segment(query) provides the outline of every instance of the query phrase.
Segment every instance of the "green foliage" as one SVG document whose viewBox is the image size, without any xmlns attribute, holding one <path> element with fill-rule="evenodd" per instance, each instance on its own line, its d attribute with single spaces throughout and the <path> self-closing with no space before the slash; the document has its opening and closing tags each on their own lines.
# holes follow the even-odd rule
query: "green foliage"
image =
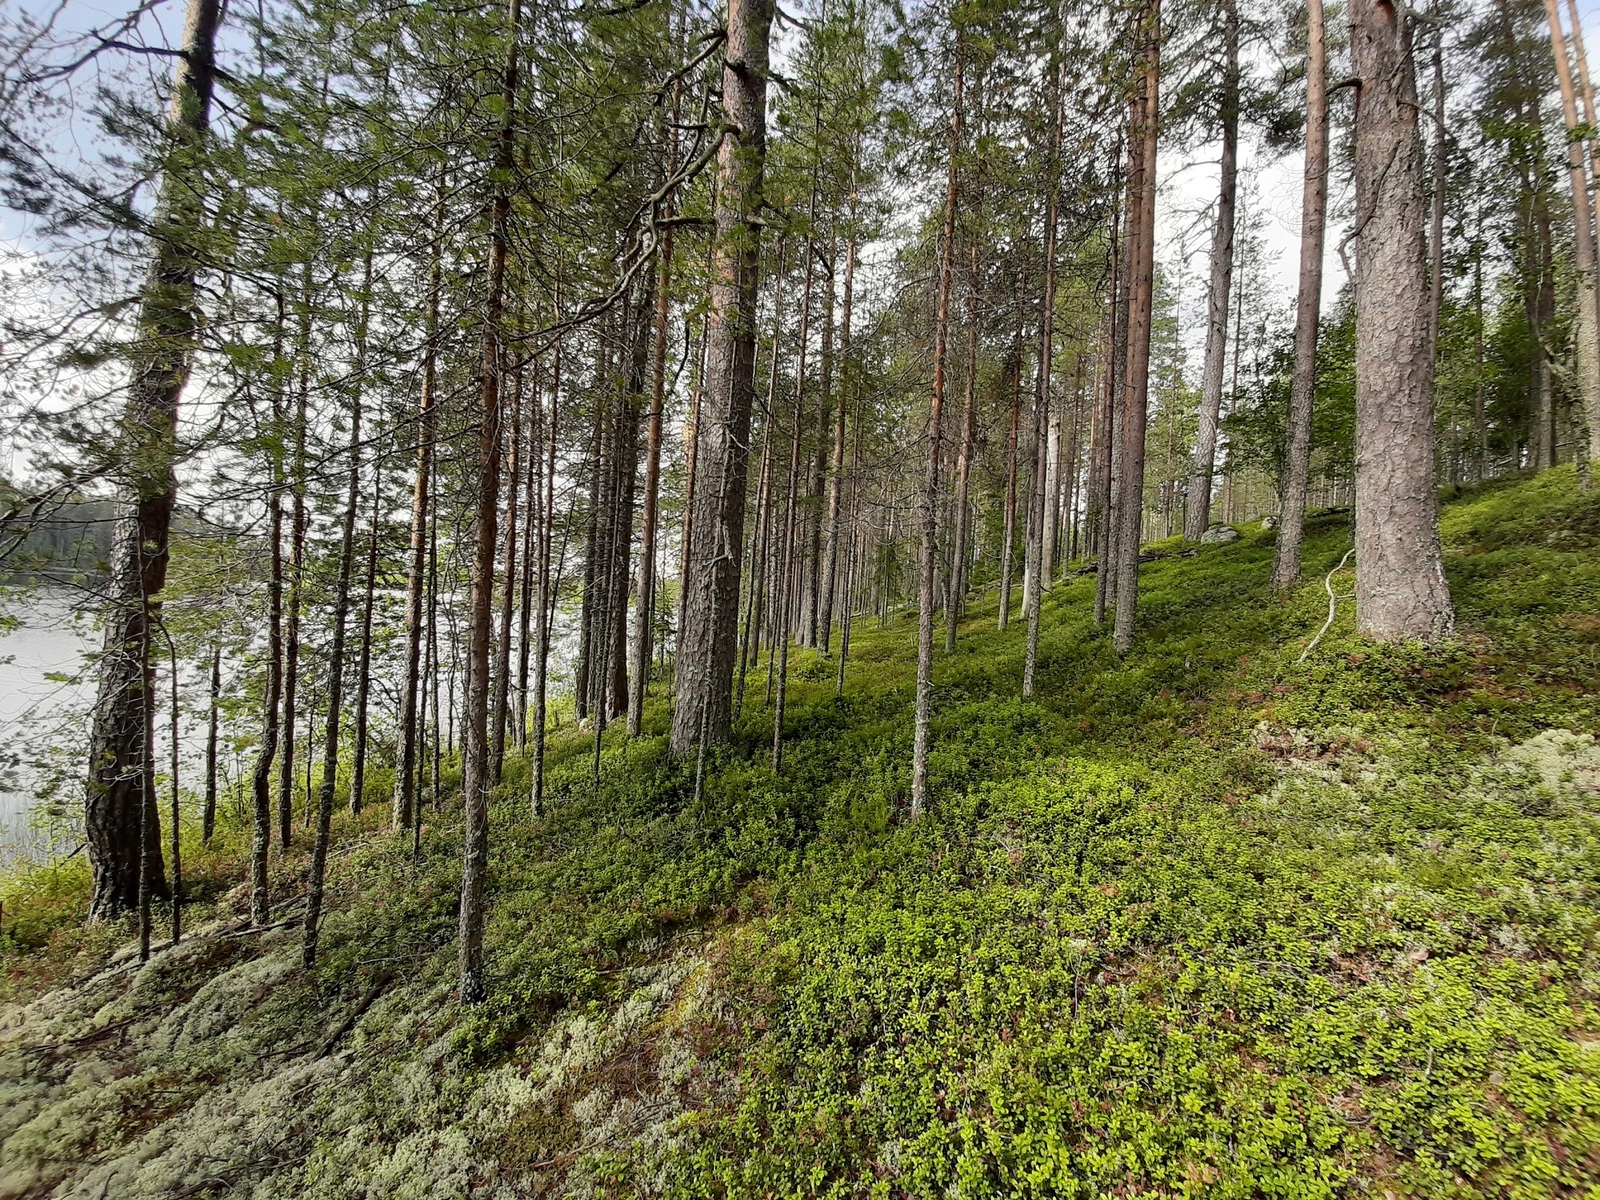
<svg viewBox="0 0 1600 1200">
<path fill-rule="evenodd" d="M 806 651 L 793 655 L 785 772 L 769 770 L 770 717 L 754 674 L 733 745 L 710 757 L 698 803 L 691 769 L 664 754 L 665 710 L 651 708 L 643 740 L 607 733 L 595 782 L 592 731 L 569 728 L 552 739 L 547 812 L 527 815 L 527 762 L 512 758 L 491 813 L 490 1000 L 469 1011 L 451 1003 L 460 820 L 453 806 L 427 809 L 419 856 L 367 819 L 343 822 L 318 971 L 299 977 L 289 950 L 189 951 L 214 979 L 166 966 L 116 1003 L 187 1030 L 182 1054 L 157 1053 L 99 1093 L 65 1084 L 47 1114 L 88 1113 L 106 1155 L 204 1141 L 159 1096 L 249 1108 L 241 1127 L 270 1149 L 277 1195 L 468 1194 L 468 1179 L 609 1196 L 1544 1196 L 1593 1190 L 1600 1153 L 1600 804 L 1599 621 L 1599 506 L 1562 470 L 1469 492 L 1444 511 L 1447 564 L 1465 635 L 1441 651 L 1362 642 L 1345 601 L 1333 629 L 1304 664 L 1298 654 L 1326 613 L 1321 577 L 1345 552 L 1342 516 L 1311 522 L 1306 586 L 1277 603 L 1267 590 L 1272 534 L 1249 526 L 1238 543 L 1193 552 L 1158 544 L 1143 571 L 1137 648 L 1119 662 L 1090 622 L 1091 576 L 1061 582 L 1046 596 L 1038 699 L 1019 701 L 1020 630 L 995 633 L 993 602 L 975 605 L 955 654 L 937 660 L 931 809 L 916 824 L 904 820 L 914 669 L 910 623 L 856 627 L 845 697 L 834 698 L 832 664 Z M 349 1035 L 351 1052 L 295 1105 L 288 1134 L 271 1118 L 274 1070 L 242 1090 L 266 1054 L 309 1055 L 329 1019 L 374 986 L 385 995 Z M 17 1153 L 38 1154 L 43 1117 L 27 1122 Z M 228 1018 L 194 1016 L 190 1007 L 246 1005 Z M 194 1040 L 208 1019 L 232 1039 Z"/>
</svg>

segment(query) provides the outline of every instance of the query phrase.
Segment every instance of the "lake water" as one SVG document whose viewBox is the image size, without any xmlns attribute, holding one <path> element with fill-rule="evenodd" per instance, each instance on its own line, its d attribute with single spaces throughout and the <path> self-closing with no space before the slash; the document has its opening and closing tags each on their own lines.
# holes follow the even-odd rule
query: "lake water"
<svg viewBox="0 0 1600 1200">
<path fill-rule="evenodd" d="M 60 588 L 11 589 L 4 599 L 4 611 L 21 622 L 18 628 L 0 631 L 0 870 L 22 856 L 36 859 L 72 850 L 81 839 L 81 795 L 78 791 L 87 749 L 88 721 L 94 698 L 94 683 L 84 670 L 86 656 L 99 646 L 100 636 L 93 618 L 74 615 L 74 594 Z"/>
</svg>

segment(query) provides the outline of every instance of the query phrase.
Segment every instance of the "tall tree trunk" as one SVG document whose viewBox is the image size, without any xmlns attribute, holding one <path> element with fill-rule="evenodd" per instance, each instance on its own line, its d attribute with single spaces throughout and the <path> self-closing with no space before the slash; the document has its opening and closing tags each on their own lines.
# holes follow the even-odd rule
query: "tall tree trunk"
<svg viewBox="0 0 1600 1200">
<path fill-rule="evenodd" d="M 317 818 L 302 940 L 302 965 L 309 970 L 316 961 L 338 765 L 347 623 L 354 555 L 356 521 L 360 495 L 362 402 L 359 389 L 367 323 L 364 298 L 362 319 L 357 334 L 355 393 L 352 400 L 348 454 L 350 459 L 333 613 L 333 626 L 327 666 L 327 700 L 323 752 L 323 769 L 317 795 Z M 367 279 L 363 295 L 370 293 L 371 253 L 367 254 Z"/>
<path fill-rule="evenodd" d="M 1000 589 L 997 626 L 1001 632 L 1009 627 L 1015 551 L 1017 484 L 1019 469 L 1019 435 L 1022 387 L 1022 344 L 1025 319 L 1025 297 L 1027 293 L 1026 267 L 1020 275 L 1015 301 L 1016 313 L 1013 340 L 1006 367 L 1011 389 L 1011 409 L 1007 443 L 1007 476 L 1003 512 L 1003 527 L 1000 558 Z"/>
<path fill-rule="evenodd" d="M 1479 224 L 1480 239 L 1474 254 L 1474 325 L 1475 379 L 1473 419 L 1474 483 L 1482 483 L 1487 478 L 1488 466 L 1485 371 L 1484 320 L 1482 265 L 1483 253 L 1481 237 L 1482 226 L 1480 205 Z"/>
<path fill-rule="evenodd" d="M 828 653 L 835 606 L 839 604 L 841 521 L 846 428 L 846 410 L 849 394 L 854 282 L 857 260 L 857 232 L 859 144 L 857 140 L 852 143 L 845 260 L 840 322 L 838 399 L 834 423 L 832 468 L 828 501 L 827 531 L 822 592 L 821 649 Z"/>
<path fill-rule="evenodd" d="M 1117 547 L 1126 378 L 1129 301 L 1131 274 L 1130 236 L 1133 231 L 1134 190 L 1131 177 L 1123 181 L 1121 211 L 1114 203 L 1110 221 L 1110 262 L 1109 345 L 1110 361 L 1106 375 L 1102 456 L 1098 467 L 1101 487 L 1097 528 L 1098 562 L 1093 618 L 1095 627 L 1104 625 L 1106 610 L 1115 605 L 1115 580 L 1119 561 Z"/>
<path fill-rule="evenodd" d="M 522 395 L 522 368 L 518 365 L 512 372 L 511 417 L 505 437 L 509 444 L 505 477 L 507 497 L 503 555 L 504 570 L 500 602 L 498 637 L 494 649 L 495 662 L 490 707 L 490 733 L 489 782 L 491 786 L 499 784 L 503 768 L 510 703 L 511 674 L 511 643 L 518 575 L 519 517 L 522 429 L 521 411 Z"/>
<path fill-rule="evenodd" d="M 666 368 L 666 346 L 669 330 L 672 273 L 674 194 L 669 188 L 662 202 L 663 225 L 658 252 L 658 269 L 651 351 L 649 420 L 647 438 L 641 541 L 637 583 L 637 606 L 633 656 L 633 674 L 628 713 L 628 734 L 635 738 L 642 734 L 643 712 L 650 672 L 656 595 L 656 548 Z M 675 83 L 664 173 L 670 180 L 678 170 L 678 120 L 682 91 L 681 79 Z"/>
<path fill-rule="evenodd" d="M 948 171 L 939 262 L 932 387 L 927 428 L 928 447 L 926 472 L 920 517 L 921 531 L 917 676 L 910 812 L 913 819 L 919 816 L 926 802 L 931 713 L 936 546 L 940 486 L 941 440 L 953 269 L 956 214 L 959 202 L 959 156 L 962 144 L 965 55 L 961 34 L 957 30 L 952 111 L 948 149 Z"/>
<path fill-rule="evenodd" d="M 1051 385 L 1053 364 L 1060 178 L 1062 82 L 1059 65 L 1052 56 L 1050 139 L 1047 171 L 1044 240 L 1044 279 L 1039 318 L 1039 346 L 1036 373 L 1033 468 L 1031 473 L 1027 549 L 1022 610 L 1028 621 L 1023 668 L 1022 696 L 1030 699 L 1034 693 L 1043 592 L 1051 574 L 1046 550 L 1050 547 L 1046 529 L 1049 519 L 1048 493 L 1053 475 L 1050 465 L 1050 433 L 1053 407 Z"/>
<path fill-rule="evenodd" d="M 502 330 L 510 200 L 514 162 L 521 0 L 509 0 L 506 24 L 507 47 L 503 83 L 504 115 L 497 146 L 489 214 L 489 243 L 482 339 L 481 384 L 477 446 L 476 513 L 470 583 L 468 674 L 465 705 L 462 786 L 465 827 L 458 949 L 459 995 L 463 1004 L 479 1003 L 486 995 L 483 954 L 484 895 L 488 864 L 488 690 L 500 459 L 500 396 L 503 367 Z"/>
<path fill-rule="evenodd" d="M 548 668 L 552 631 L 552 613 L 556 600 L 556 589 L 553 585 L 554 490 L 560 421 L 559 413 L 564 341 L 558 338 L 553 348 L 544 471 L 538 568 L 535 660 L 533 675 L 533 710 L 531 720 L 533 736 L 533 765 L 530 792 L 530 815 L 537 820 L 542 810 L 547 729 Z M 555 299 L 556 318 L 561 318 L 560 290 L 558 281 Z"/>
<path fill-rule="evenodd" d="M 423 603 L 428 568 L 430 485 L 433 469 L 439 319 L 442 285 L 442 237 L 445 212 L 446 181 L 442 170 L 438 178 L 432 235 L 430 240 L 421 383 L 418 405 L 416 464 L 413 487 L 405 627 L 405 665 L 398 725 L 399 765 L 393 802 L 393 824 L 399 828 L 409 827 L 416 819 L 416 761 L 425 732 L 419 719 L 419 663 L 425 629 Z"/>
<path fill-rule="evenodd" d="M 979 250 L 977 238 L 972 238 L 969 246 L 965 380 L 962 434 L 957 464 L 956 526 L 952 563 L 951 603 L 947 607 L 946 653 L 953 653 L 956 646 L 958 626 L 965 600 L 970 530 L 970 476 L 976 438 L 976 379 L 978 367 L 979 297 Z M 840 426 L 842 434 L 842 408 Z"/>
<path fill-rule="evenodd" d="M 1315 389 L 1327 202 L 1328 149 L 1327 64 L 1322 0 L 1307 0 L 1307 112 L 1299 275 L 1286 468 L 1272 579 L 1273 587 L 1286 590 L 1299 584 L 1304 517 L 1309 470 L 1311 428 Z"/>
<path fill-rule="evenodd" d="M 91 875 L 90 919 L 113 919 L 138 905 L 141 874 L 157 894 L 167 895 L 147 728 L 155 672 L 149 656 L 150 624 L 166 580 L 169 535 L 177 485 L 175 470 L 178 405 L 192 365 L 198 321 L 196 310 L 197 240 L 204 222 L 202 154 L 212 100 L 216 33 L 221 14 L 220 0 L 189 0 L 174 77 L 161 186 L 150 228 L 150 266 L 140 299 L 130 381 L 119 431 L 125 476 L 120 520 L 112 555 L 112 570 L 86 781 L 85 828 Z"/>
<path fill-rule="evenodd" d="M 1119 655 L 1131 649 L 1137 596 L 1138 564 L 1142 518 L 1149 365 L 1152 319 L 1157 152 L 1159 109 L 1160 0 L 1148 0 L 1139 29 L 1143 44 L 1142 94 L 1130 136 L 1136 151 L 1130 166 L 1130 200 L 1136 207 L 1129 244 L 1130 282 L 1126 372 L 1121 442 L 1120 509 L 1117 522 L 1117 557 L 1113 646 Z"/>
<path fill-rule="evenodd" d="M 1233 270 L 1240 97 L 1239 22 L 1236 0 L 1225 0 L 1222 9 L 1224 49 L 1223 75 L 1218 104 L 1222 138 L 1219 194 L 1211 248 L 1206 337 L 1199 415 L 1184 529 L 1185 541 L 1198 541 L 1209 525 L 1228 327 L 1229 301 Z"/>
<path fill-rule="evenodd" d="M 284 478 L 282 444 L 283 421 L 281 389 L 273 387 L 273 420 L 270 452 L 272 485 L 268 499 L 269 523 L 269 566 L 267 583 L 268 633 L 261 742 L 252 777 L 251 920 L 257 927 L 266 923 L 269 912 L 268 860 L 272 830 L 271 781 L 279 737 L 279 708 L 281 697 L 283 567 L 282 544 L 283 509 L 281 499 Z M 282 287 L 278 291 L 273 360 L 275 368 L 282 360 L 282 335 L 285 313 Z"/>
<path fill-rule="evenodd" d="M 1589 189 L 1582 145 L 1584 126 L 1579 117 L 1574 80 L 1555 0 L 1545 0 L 1544 6 L 1550 31 L 1567 135 L 1568 168 L 1574 214 L 1575 262 L 1578 278 L 1578 297 L 1575 344 L 1578 384 L 1588 428 L 1588 460 L 1600 459 L 1600 345 L 1595 341 L 1600 330 L 1600 288 L 1597 284 L 1593 204 Z M 1549 462 L 1555 462 L 1553 427 L 1549 436 L 1550 445 Z"/>
<path fill-rule="evenodd" d="M 359 814 L 364 803 L 368 744 L 372 635 L 379 553 L 380 517 L 382 502 L 382 456 L 375 456 L 372 501 L 363 605 L 360 627 L 360 646 L 357 667 L 352 778 L 349 802 L 352 814 Z"/>
<path fill-rule="evenodd" d="M 1380 640 L 1409 639 L 1435 643 L 1453 632 L 1453 615 L 1438 535 L 1431 357 L 1428 341 L 1428 280 L 1424 238 L 1425 204 L 1412 45 L 1407 21 L 1390 0 L 1351 0 L 1352 65 L 1359 81 L 1355 119 L 1356 227 L 1360 236 L 1356 279 L 1357 331 L 1356 496 L 1357 622 L 1362 632 Z"/>
<path fill-rule="evenodd" d="M 680 535 L 679 591 L 675 624 L 677 639 L 675 645 L 681 645 L 687 605 L 696 482 L 696 463 L 698 452 L 698 434 L 702 396 L 704 391 L 710 329 L 710 316 L 708 312 L 702 318 L 689 404 L 689 410 L 684 432 L 685 450 L 685 463 L 682 517 L 682 529 Z M 707 239 L 707 277 L 713 264 L 716 241 L 714 236 Z"/>
<path fill-rule="evenodd" d="M 205 789 L 202 819 L 202 844 L 208 846 L 214 833 L 218 790 L 218 750 L 221 647 L 220 640 L 214 645 L 210 674 L 208 716 L 205 759 Z"/>
<path fill-rule="evenodd" d="M 751 410 L 753 405 L 754 313 L 759 262 L 759 213 L 765 152 L 765 108 L 768 46 L 773 0 L 729 0 L 722 89 L 723 115 L 733 131 L 725 133 L 719 151 L 705 387 L 695 444 L 696 490 L 691 510 L 689 573 L 684 582 L 686 597 L 676 668 L 671 750 L 681 756 L 703 742 L 725 740 L 731 725 L 732 675 L 737 648 L 739 590 Z"/>
<path fill-rule="evenodd" d="M 607 626 L 608 721 L 624 715 L 628 709 L 630 693 L 628 675 L 628 601 L 634 513 L 637 501 L 638 441 L 648 365 L 653 287 L 641 284 L 636 301 L 630 304 L 626 324 L 625 354 L 619 365 L 620 391 L 617 400 L 611 497 L 608 515 L 608 548 L 612 560 L 608 575 Z"/>
<path fill-rule="evenodd" d="M 313 287 L 312 259 L 303 261 L 298 328 L 296 403 L 293 434 L 292 500 L 287 605 L 283 651 L 283 739 L 278 781 L 277 814 L 280 847 L 285 850 L 291 845 L 295 776 L 297 697 L 299 675 L 300 633 L 305 577 L 305 555 L 309 516 L 307 506 L 307 449 L 309 392 L 311 387 Z M 307 743 L 312 737 L 307 725 Z"/>
<path fill-rule="evenodd" d="M 532 400 L 527 452 L 528 468 L 523 474 L 525 520 L 520 558 L 521 565 L 518 608 L 518 657 L 514 732 L 518 753 L 526 753 L 530 690 L 529 683 L 532 654 L 532 608 L 534 601 L 535 566 L 543 517 L 541 512 L 542 492 L 541 488 L 543 453 L 541 384 L 539 364 L 536 359 L 532 385 L 528 393 Z"/>
<path fill-rule="evenodd" d="M 776 669 L 776 683 L 774 689 L 774 722 L 771 761 L 774 773 L 781 769 L 788 655 L 792 634 L 789 615 L 798 581 L 796 532 L 798 515 L 803 411 L 801 382 L 803 378 L 803 365 L 796 369 L 796 388 L 790 434 L 790 456 L 787 474 L 784 528 L 781 559 L 775 573 L 775 602 L 772 630 L 774 649 L 769 658 L 769 674 Z M 778 339 L 775 331 L 774 342 L 773 382 L 775 389 Z M 809 299 L 802 301 L 802 332 L 809 305 Z M 781 311 L 775 311 L 775 322 L 781 324 Z M 809 238 L 805 252 L 809 264 Z M 803 335 L 800 342 L 803 353 L 805 339 Z"/>
</svg>

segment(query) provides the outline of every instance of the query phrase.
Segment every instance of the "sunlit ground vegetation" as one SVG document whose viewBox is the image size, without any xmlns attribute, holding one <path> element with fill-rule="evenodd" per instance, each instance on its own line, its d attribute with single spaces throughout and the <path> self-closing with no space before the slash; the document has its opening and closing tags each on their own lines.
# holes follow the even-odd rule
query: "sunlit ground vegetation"
<svg viewBox="0 0 1600 1200">
<path fill-rule="evenodd" d="M 791 742 L 781 776 L 771 774 L 763 663 L 750 676 L 734 743 L 706 762 L 702 786 L 666 756 L 663 707 L 639 741 L 608 732 L 595 785 L 591 735 L 570 725 L 554 739 L 549 807 L 537 820 L 526 811 L 525 763 L 511 759 L 493 811 L 489 1001 L 464 1010 L 453 999 L 460 814 L 452 800 L 428 811 L 419 851 L 387 829 L 382 802 L 337 826 L 323 958 L 304 973 L 294 923 L 304 856 L 280 865 L 278 925 L 248 928 L 243 827 L 190 849 L 193 933 L 140 966 L 127 926 L 80 926 L 88 878 L 79 861 L 18 873 L 3 885 L 6 1010 L 0 1028 L 0 1195 L 169 1196 L 1542 1196 L 1595 1194 L 1600 1175 L 1600 503 L 1564 468 L 1451 496 L 1441 520 L 1461 636 L 1437 651 L 1357 639 L 1347 605 L 1305 663 L 1298 659 L 1328 610 L 1324 579 L 1348 545 L 1348 512 L 1314 513 L 1307 532 L 1308 583 L 1285 602 L 1268 592 L 1273 532 L 1249 525 L 1234 545 L 1149 548 L 1136 651 L 1120 662 L 1091 622 L 1094 575 L 1069 573 L 1046 597 L 1037 700 L 1019 703 L 1020 638 L 995 632 L 994 593 L 972 607 L 957 653 L 937 661 L 930 813 L 905 822 L 915 617 L 857 625 L 844 697 L 835 698 L 833 662 L 803 653 L 793 674 Z"/>
</svg>

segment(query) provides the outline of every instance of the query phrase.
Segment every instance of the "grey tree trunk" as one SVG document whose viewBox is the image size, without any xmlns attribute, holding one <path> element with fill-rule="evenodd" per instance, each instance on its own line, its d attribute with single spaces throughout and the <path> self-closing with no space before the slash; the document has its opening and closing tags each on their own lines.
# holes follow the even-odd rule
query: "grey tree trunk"
<svg viewBox="0 0 1600 1200">
<path fill-rule="evenodd" d="M 627 725 L 629 736 L 636 737 L 642 733 L 643 712 L 650 672 L 656 597 L 656 552 L 664 398 L 666 377 L 666 344 L 669 333 L 673 242 L 673 225 L 664 225 L 658 250 L 658 274 L 651 350 L 650 393 L 640 555 L 637 580 L 637 607 L 633 654 L 633 666 Z M 675 83 L 664 173 L 670 180 L 677 172 L 678 145 L 677 127 L 682 88 L 681 80 Z M 662 216 L 669 223 L 674 214 L 674 194 L 669 190 L 662 203 Z"/>
<path fill-rule="evenodd" d="M 302 965 L 309 970 L 316 962 L 338 765 L 348 611 L 352 578 L 361 468 L 361 432 L 362 410 L 359 389 L 352 402 L 348 453 L 350 457 L 345 511 L 343 516 L 339 562 L 327 672 L 327 701 L 323 753 L 323 768 L 317 796 L 317 825 L 314 840 L 302 944 Z M 360 388 L 360 362 L 365 338 L 366 318 L 364 312 L 358 336 L 356 387 Z M 367 258 L 367 283 L 363 294 L 370 292 L 371 254 Z"/>
<path fill-rule="evenodd" d="M 413 487 L 405 625 L 405 662 L 398 727 L 399 763 L 393 800 L 393 825 L 398 828 L 410 827 L 416 819 L 417 762 L 425 731 L 418 717 L 421 679 L 419 670 L 424 632 L 423 598 L 427 580 L 429 536 L 430 485 L 433 467 L 439 314 L 442 286 L 441 244 L 446 188 L 443 173 L 439 176 L 432 237 L 430 241 L 421 384 L 418 406 L 416 465 Z"/>
<path fill-rule="evenodd" d="M 218 790 L 218 758 L 219 702 L 221 687 L 221 676 L 220 669 L 221 649 L 220 640 L 213 650 L 210 676 L 208 717 L 205 760 L 205 792 L 202 819 L 202 844 L 208 846 L 214 831 Z"/>
<path fill-rule="evenodd" d="M 489 744 L 487 734 L 490 653 L 501 445 L 500 397 L 504 360 L 502 345 L 511 179 L 515 158 L 515 113 L 518 79 L 521 0 L 508 0 L 506 60 L 503 81 L 504 117 L 498 140 L 489 217 L 489 243 L 483 324 L 476 468 L 476 519 L 470 575 L 467 670 L 463 719 L 462 787 L 465 829 L 458 943 L 459 998 L 464 1005 L 480 1002 L 486 997 L 483 948 L 484 899 L 488 862 L 488 830 Z"/>
<path fill-rule="evenodd" d="M 1006 368 L 1011 388 L 1011 408 L 1007 442 L 1007 472 L 1000 557 L 1000 588 L 997 627 L 1002 632 L 1009 626 L 1014 567 L 1018 475 L 1019 471 L 1019 430 L 1021 413 L 1022 343 L 1024 324 L 1024 304 L 1027 282 L 1025 269 L 1020 279 L 1016 299 L 1016 318 L 1012 344 Z"/>
<path fill-rule="evenodd" d="M 150 229 L 150 268 L 140 299 L 130 381 L 120 429 L 124 465 L 122 516 L 112 554 L 112 571 L 86 781 L 85 828 L 91 879 L 90 919 L 111 919 L 139 906 L 141 875 L 150 891 L 167 896 L 149 730 L 155 698 L 150 641 L 167 572 L 169 535 L 176 492 L 175 460 L 178 404 L 192 366 L 198 323 L 195 290 L 204 180 L 199 159 L 208 125 L 215 73 L 215 39 L 221 13 L 219 0 L 189 0 L 174 77 L 161 186 Z"/>
<path fill-rule="evenodd" d="M 1575 262 L 1578 277 L 1575 352 L 1579 390 L 1588 429 L 1587 459 L 1600 459 L 1600 348 L 1595 341 L 1600 330 L 1600 288 L 1597 284 L 1593 202 L 1589 192 L 1582 144 L 1584 125 L 1580 120 L 1572 71 L 1555 0 L 1545 0 L 1544 8 L 1549 26 L 1567 134 L 1568 169 L 1574 214 Z M 1554 436 L 1552 432 L 1550 461 L 1554 462 Z"/>
<path fill-rule="evenodd" d="M 1185 515 L 1184 540 L 1198 541 L 1209 525 L 1228 330 L 1229 304 L 1233 270 L 1240 97 L 1239 22 L 1236 0 L 1225 0 L 1222 10 L 1224 49 L 1223 79 L 1219 98 L 1222 142 L 1218 201 L 1210 257 L 1210 284 L 1208 294 L 1206 342 L 1198 423 Z"/>
<path fill-rule="evenodd" d="M 962 431 L 957 464 L 956 527 L 952 561 L 951 601 L 947 608 L 946 653 L 953 653 L 956 645 L 958 626 L 965 604 L 970 531 L 970 475 L 976 440 L 976 379 L 978 370 L 979 296 L 979 250 L 976 238 L 972 239 L 969 248 L 965 380 Z M 841 409 L 840 431 L 843 426 Z"/>
<path fill-rule="evenodd" d="M 1323 7 L 1321 0 L 1307 0 L 1307 119 L 1302 204 L 1302 224 L 1295 338 L 1295 355 L 1291 391 L 1287 461 L 1272 579 L 1273 586 L 1281 590 L 1296 586 L 1300 578 L 1304 515 L 1309 474 L 1310 437 L 1314 401 L 1327 202 L 1328 146 L 1327 69 Z"/>
<path fill-rule="evenodd" d="M 1113 647 L 1120 654 L 1131 648 L 1137 595 L 1138 558 L 1141 538 L 1149 362 L 1152 320 L 1157 148 L 1159 101 L 1160 0 L 1149 0 L 1141 25 L 1143 44 L 1143 94 L 1137 104 L 1129 137 L 1135 149 L 1130 165 L 1131 234 L 1129 239 L 1130 277 L 1126 372 L 1120 443 L 1119 510 L 1114 521 L 1116 566 Z"/>
<path fill-rule="evenodd" d="M 548 669 L 552 632 L 552 615 L 558 578 L 553 576 L 554 494 L 559 429 L 559 409 L 563 362 L 563 341 L 558 338 L 553 349 L 548 424 L 539 538 L 535 654 L 532 679 L 533 709 L 530 721 L 533 738 L 533 764 L 530 791 L 530 815 L 537 820 L 542 810 L 546 744 Z M 556 296 L 556 317 L 560 315 L 559 285 Z"/>
<path fill-rule="evenodd" d="M 519 532 L 523 433 L 521 416 L 523 371 L 520 366 L 512 371 L 511 415 L 505 435 L 509 448 L 505 475 L 506 507 L 502 555 L 503 566 L 498 635 L 495 644 L 489 724 L 491 745 L 488 768 L 490 786 L 497 785 L 502 776 L 511 699 L 511 646 L 518 572 Z"/>
<path fill-rule="evenodd" d="M 926 474 L 920 517 L 921 530 L 917 677 L 910 810 L 913 819 L 919 816 L 926 802 L 928 756 L 930 735 L 935 589 L 941 454 L 942 412 L 944 400 L 957 207 L 959 200 L 959 156 L 962 139 L 964 66 L 964 47 L 958 30 L 948 158 L 947 188 L 940 253 L 932 386 L 927 429 L 928 444 Z"/>
<path fill-rule="evenodd" d="M 1438 533 L 1431 349 L 1428 342 L 1429 283 L 1425 241 L 1426 204 L 1411 34 L 1405 18 L 1389 0 L 1351 0 L 1352 67 L 1359 82 L 1355 118 L 1356 229 L 1360 237 L 1356 279 L 1357 342 L 1356 483 L 1356 605 L 1359 630 L 1379 640 L 1416 639 L 1433 644 L 1452 634 L 1453 615 Z"/>
<path fill-rule="evenodd" d="M 773 9 L 772 0 L 729 0 L 722 86 L 723 116 L 733 130 L 725 132 L 718 156 L 705 388 L 696 429 L 695 472 L 684 608 L 675 673 L 676 700 L 670 745 L 674 753 L 684 755 L 704 741 L 723 741 L 730 731 L 751 414 L 754 385 L 754 312 L 759 269 L 759 215 L 766 138 L 765 109 L 769 33 Z"/>
</svg>

